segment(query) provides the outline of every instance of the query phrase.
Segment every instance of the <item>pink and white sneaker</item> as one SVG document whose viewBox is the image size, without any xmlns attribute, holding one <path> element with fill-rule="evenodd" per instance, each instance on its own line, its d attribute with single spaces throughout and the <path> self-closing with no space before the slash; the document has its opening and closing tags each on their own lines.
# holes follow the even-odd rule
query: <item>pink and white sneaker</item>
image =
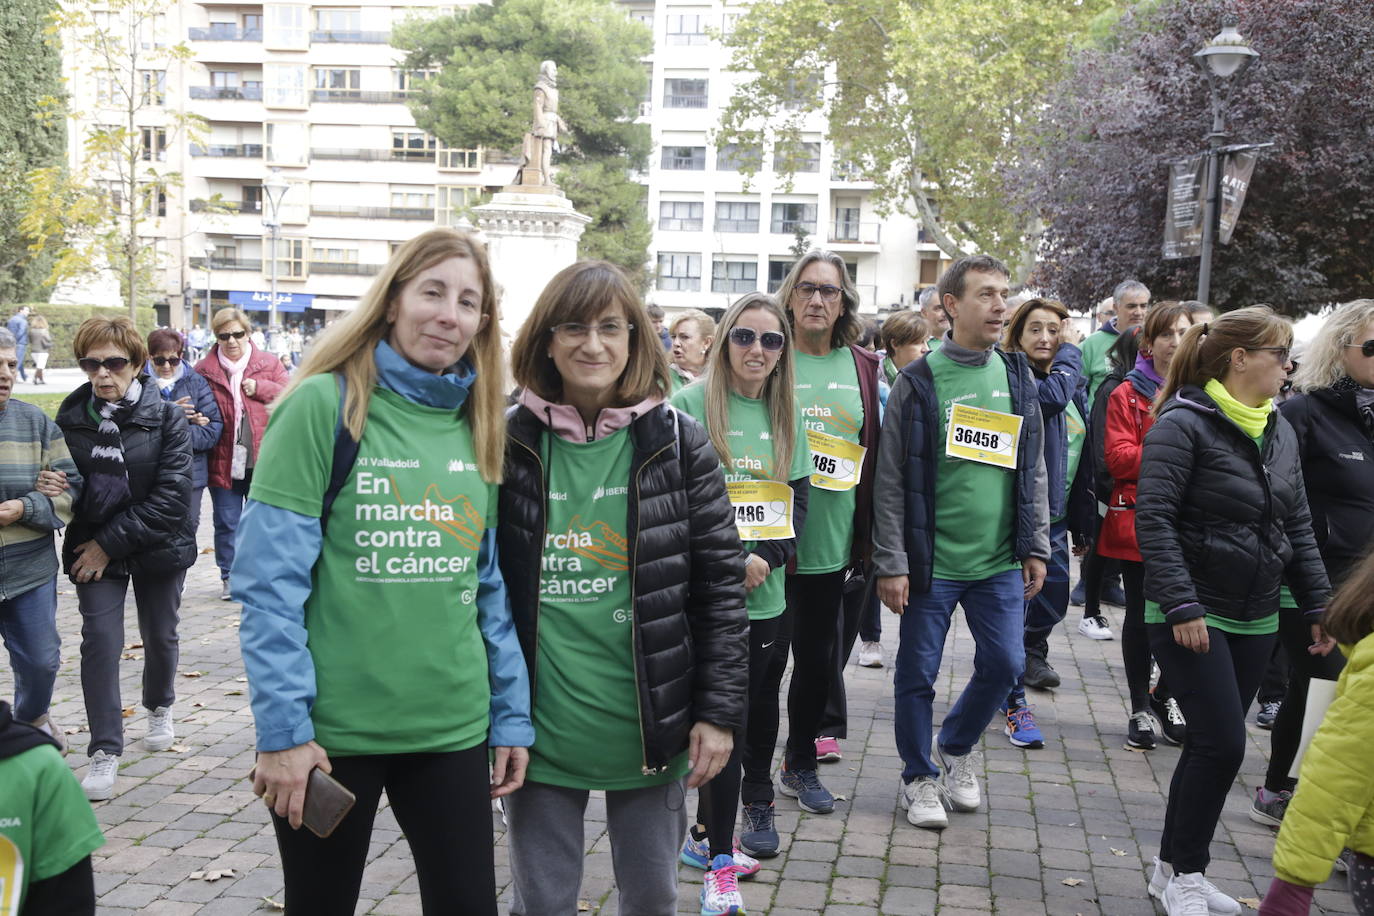
<svg viewBox="0 0 1374 916">
<path fill-rule="evenodd" d="M 816 756 L 819 762 L 836 762 L 842 759 L 842 755 L 838 739 L 830 736 L 823 736 L 815 739 Z"/>
</svg>

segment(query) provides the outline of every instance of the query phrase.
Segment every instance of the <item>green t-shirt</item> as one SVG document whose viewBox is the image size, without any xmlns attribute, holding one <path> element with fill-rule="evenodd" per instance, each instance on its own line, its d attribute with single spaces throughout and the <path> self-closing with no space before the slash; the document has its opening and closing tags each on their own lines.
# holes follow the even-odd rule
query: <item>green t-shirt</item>
<svg viewBox="0 0 1374 916">
<path fill-rule="evenodd" d="M 938 459 L 933 574 L 935 578 L 960 581 L 978 581 L 1020 566 L 1014 561 L 1015 511 L 1013 504 L 1013 471 L 945 455 L 945 442 L 952 406 L 957 403 L 1011 414 L 1012 408 L 1006 363 L 994 352 L 983 367 L 963 366 L 938 350 L 926 357 L 934 379 L 940 426 L 937 441 Z"/>
<path fill-rule="evenodd" d="M 1092 404 L 1097 389 L 1109 373 L 1111 369 L 1109 353 L 1119 338 L 1119 334 L 1103 330 L 1098 330 L 1087 337 L 1080 346 L 1082 357 L 1082 365 L 1088 388 L 1088 403 Z"/>
<path fill-rule="evenodd" d="M 822 358 L 794 351 L 796 398 L 805 426 L 856 444 L 865 419 L 854 356 L 847 348 L 839 348 Z M 823 489 L 813 486 L 808 499 L 807 523 L 798 544 L 797 567 L 798 573 L 817 574 L 841 570 L 849 564 L 852 546 L 856 488 L 840 491 Z"/>
<path fill-rule="evenodd" d="M 1278 611 L 1259 619 L 1242 621 L 1211 613 L 1205 615 L 1206 625 L 1227 632 L 1240 635 L 1265 635 L 1277 632 L 1278 626 Z M 1160 605 L 1152 600 L 1145 600 L 1144 622 L 1149 623 L 1163 624 L 1167 622 Z"/>
<path fill-rule="evenodd" d="M 646 775 L 635 666 L 633 597 L 627 531 L 630 469 L 634 450 L 627 427 L 599 440 L 575 444 L 546 433 L 541 442 L 548 474 L 548 514 L 541 569 L 536 661 L 533 679 L 533 722 L 536 735 L 527 776 L 532 781 L 578 789 L 623 790 L 662 784 L 687 772 L 685 751 L 663 774 Z"/>
<path fill-rule="evenodd" d="M 55 747 L 47 745 L 30 749 L 0 761 L 0 915 L 20 914 L 29 885 L 61 875 L 105 843 L 93 811 L 79 784 Z"/>
<path fill-rule="evenodd" d="M 728 404 L 729 428 L 726 432 L 733 467 L 723 468 L 727 482 L 755 480 L 774 480 L 784 483 L 808 476 L 813 468 L 800 412 L 795 411 L 794 446 L 789 468 L 785 475 L 776 475 L 771 435 L 771 423 L 767 407 L 762 400 L 745 398 L 731 391 Z M 762 584 L 748 595 L 746 604 L 749 620 L 764 620 L 779 616 L 786 608 L 783 568 L 773 569 Z M 693 385 L 671 399 L 674 406 L 706 425 L 705 385 Z M 758 542 L 746 541 L 743 547 L 751 553 Z"/>
<path fill-rule="evenodd" d="M 939 348 L 943 342 L 943 336 L 933 336 L 928 339 L 927 344 L 929 350 L 933 351 Z"/>
<path fill-rule="evenodd" d="M 485 740 L 489 731 L 490 693 L 485 644 L 477 623 L 478 560 L 481 537 L 496 524 L 497 490 L 479 477 L 470 425 L 456 411 L 419 405 L 387 389 L 375 387 L 356 463 L 335 501 L 305 607 L 306 640 L 314 663 L 317 694 L 311 713 L 317 740 L 331 755 L 446 752 L 470 748 Z M 332 375 L 310 378 L 274 410 L 249 494 L 251 499 L 317 518 L 330 476 L 339 398 Z"/>
<path fill-rule="evenodd" d="M 1065 410 L 1067 438 L 1067 470 L 1064 482 L 1065 500 L 1065 512 L 1050 521 L 1055 522 L 1061 521 L 1066 517 L 1068 500 L 1081 459 L 1086 435 L 1086 423 L 1075 402 L 1070 400 Z"/>
</svg>

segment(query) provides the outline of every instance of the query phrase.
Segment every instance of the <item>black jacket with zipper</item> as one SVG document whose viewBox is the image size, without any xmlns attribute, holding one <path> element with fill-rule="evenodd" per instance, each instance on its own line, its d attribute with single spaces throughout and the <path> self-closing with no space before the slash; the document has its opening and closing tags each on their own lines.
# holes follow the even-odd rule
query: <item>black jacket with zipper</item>
<svg viewBox="0 0 1374 916">
<path fill-rule="evenodd" d="M 1159 603 L 1169 623 L 1178 623 L 1210 613 L 1238 621 L 1256 621 L 1278 611 L 1280 586 L 1286 581 L 1304 612 L 1324 608 L 1330 587 L 1313 532 L 1296 437 L 1290 424 L 1277 412 L 1271 413 L 1264 433 L 1262 452 L 1201 388 L 1187 385 L 1163 405 L 1145 440 L 1136 504 L 1136 533 L 1144 565 L 1146 597 Z"/>
<path fill-rule="evenodd" d="M 64 399 L 56 417 L 74 461 L 88 483 L 65 534 L 63 546 L 63 568 L 69 575 L 77 546 L 93 538 L 111 558 L 104 575 L 108 577 L 144 573 L 166 573 L 191 567 L 196 559 L 196 544 L 189 503 L 192 486 L 192 451 L 188 424 L 182 407 L 163 400 L 155 384 L 145 374 L 142 395 L 121 431 L 124 462 L 130 489 L 130 500 L 102 524 L 93 523 L 83 510 L 86 497 L 90 493 L 91 451 L 97 440 L 98 424 L 89 411 L 93 386 L 87 382 Z"/>
<path fill-rule="evenodd" d="M 701 720 L 737 732 L 743 726 L 748 680 L 748 621 L 745 608 L 744 557 L 719 462 L 704 429 L 694 420 L 668 406 L 658 406 L 631 422 L 632 457 L 626 533 L 630 548 L 634 653 L 645 771 L 659 771 L 687 747 L 691 725 Z M 504 480 L 500 490 L 499 558 L 531 680 L 531 692 L 537 703 L 539 594 L 547 514 L 547 471 L 540 457 L 540 436 L 553 434 L 527 407 L 519 406 L 509 416 Z"/>
</svg>

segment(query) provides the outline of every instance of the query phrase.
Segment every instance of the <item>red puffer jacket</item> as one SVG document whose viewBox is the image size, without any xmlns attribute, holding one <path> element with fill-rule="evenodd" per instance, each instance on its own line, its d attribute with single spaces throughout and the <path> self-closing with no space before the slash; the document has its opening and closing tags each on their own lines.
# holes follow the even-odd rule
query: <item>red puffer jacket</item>
<svg viewBox="0 0 1374 916">
<path fill-rule="evenodd" d="M 229 386 L 229 375 L 220 363 L 217 343 L 195 368 L 209 383 L 224 420 L 224 430 L 219 441 L 208 454 L 208 484 L 213 487 L 228 488 L 232 485 L 231 468 L 233 445 L 235 439 L 233 394 Z M 243 408 L 252 433 L 253 457 L 257 456 L 268 420 L 267 405 L 279 396 L 290 380 L 278 357 L 253 347 L 243 378 L 257 381 L 254 395 L 242 397 Z"/>
<path fill-rule="evenodd" d="M 1135 509 L 1136 493 L 1145 436 L 1153 422 L 1151 398 L 1141 395 L 1129 378 L 1112 392 L 1107 403 L 1105 426 L 1105 461 L 1114 483 L 1097 547 L 1098 554 L 1106 557 L 1141 562 L 1135 530 Z"/>
</svg>

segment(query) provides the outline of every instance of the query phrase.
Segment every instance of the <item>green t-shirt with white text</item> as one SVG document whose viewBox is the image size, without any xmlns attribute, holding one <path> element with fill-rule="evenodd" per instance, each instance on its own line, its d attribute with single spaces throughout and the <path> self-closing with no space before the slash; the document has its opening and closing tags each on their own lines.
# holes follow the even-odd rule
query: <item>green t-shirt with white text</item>
<svg viewBox="0 0 1374 916">
<path fill-rule="evenodd" d="M 865 420 L 854 355 L 846 348 L 837 348 L 824 357 L 816 357 L 794 350 L 796 398 L 805 426 L 857 444 Z M 849 565 L 853 538 L 853 523 L 856 501 L 856 488 L 840 491 L 823 489 L 813 486 L 809 493 L 807 523 L 797 548 L 797 573 L 816 574 L 838 571 Z"/>
<path fill-rule="evenodd" d="M 1062 521 L 1067 515 L 1068 499 L 1080 463 L 1087 430 L 1085 421 L 1075 402 L 1070 400 L 1064 412 L 1066 421 L 1067 441 L 1067 469 L 1064 484 L 1065 512 L 1056 518 L 1051 519 L 1052 523 Z"/>
</svg>

